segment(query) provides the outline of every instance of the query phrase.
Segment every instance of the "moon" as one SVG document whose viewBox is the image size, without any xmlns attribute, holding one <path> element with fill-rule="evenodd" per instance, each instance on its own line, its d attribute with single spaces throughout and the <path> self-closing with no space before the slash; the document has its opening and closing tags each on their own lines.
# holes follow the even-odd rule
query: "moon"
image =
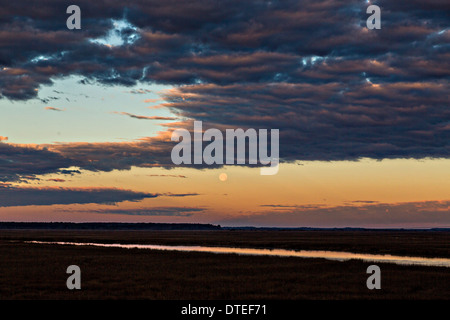
<svg viewBox="0 0 450 320">
<path fill-rule="evenodd" d="M 219 176 L 220 181 L 224 181 L 223 182 L 227 180 L 227 178 L 228 178 L 226 173 L 221 173 Z"/>
</svg>

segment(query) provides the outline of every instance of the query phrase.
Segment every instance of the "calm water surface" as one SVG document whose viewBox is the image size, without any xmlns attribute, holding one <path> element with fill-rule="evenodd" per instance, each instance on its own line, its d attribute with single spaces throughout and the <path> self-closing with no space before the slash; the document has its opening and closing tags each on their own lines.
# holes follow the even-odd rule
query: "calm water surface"
<svg viewBox="0 0 450 320">
<path fill-rule="evenodd" d="M 62 242 L 28 241 L 28 243 L 69 245 L 107 247 L 132 249 L 132 248 L 152 250 L 182 251 L 185 252 L 202 252 L 220 254 L 232 254 L 245 255 L 268 256 L 289 257 L 310 258 L 320 258 L 339 261 L 357 260 L 361 260 L 369 262 L 388 263 L 403 265 L 435 266 L 442 267 L 450 267 L 450 259 L 446 258 L 432 258 L 388 255 L 355 253 L 348 252 L 328 251 L 300 250 L 300 251 L 280 249 L 266 249 L 244 248 L 222 247 L 192 246 L 179 246 L 159 245 L 137 244 L 114 244 L 92 243 Z"/>
</svg>

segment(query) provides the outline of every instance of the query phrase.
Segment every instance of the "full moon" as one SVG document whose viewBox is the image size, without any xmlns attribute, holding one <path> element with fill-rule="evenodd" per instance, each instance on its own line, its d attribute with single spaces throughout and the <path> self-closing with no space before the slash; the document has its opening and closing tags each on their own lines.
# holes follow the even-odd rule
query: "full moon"
<svg viewBox="0 0 450 320">
<path fill-rule="evenodd" d="M 227 179 L 227 174 L 225 173 L 221 173 L 219 176 L 220 181 L 226 181 Z"/>
</svg>

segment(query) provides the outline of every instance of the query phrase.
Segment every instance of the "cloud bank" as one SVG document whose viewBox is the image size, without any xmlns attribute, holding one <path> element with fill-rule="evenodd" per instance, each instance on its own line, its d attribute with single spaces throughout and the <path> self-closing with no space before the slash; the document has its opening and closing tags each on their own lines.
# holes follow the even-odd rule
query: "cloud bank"
<svg viewBox="0 0 450 320">
<path fill-rule="evenodd" d="M 164 125 L 168 130 L 157 136 L 126 143 L 77 143 L 40 146 L 23 146 L 0 143 L 0 180 L 5 181 L 17 180 L 22 175 L 45 174 L 72 166 L 95 171 L 125 170 L 134 166 L 147 167 L 158 166 L 171 168 L 169 132 L 177 127 L 189 127 L 191 120 L 201 120 L 209 128 L 280 128 L 280 155 L 283 161 L 306 160 L 344 160 L 400 158 L 450 158 L 450 122 L 449 98 L 450 54 L 450 31 L 448 27 L 449 2 L 444 0 L 421 1 L 413 0 L 406 2 L 381 0 L 377 2 L 382 11 L 382 30 L 366 29 L 366 1 L 276 1 L 238 0 L 210 1 L 196 0 L 184 2 L 174 0 L 128 1 L 77 1 L 82 11 L 83 28 L 75 32 L 64 27 L 65 4 L 55 0 L 41 0 L 37 11 L 31 1 L 5 3 L 0 14 L 0 93 L 2 99 L 25 100 L 36 98 L 40 85 L 50 85 L 55 79 L 74 75 L 83 77 L 82 83 L 98 82 L 105 85 L 130 86 L 141 83 L 174 85 L 174 89 L 165 92 L 163 106 L 168 108 L 180 119 L 190 119 Z M 175 117 L 150 117 L 124 112 L 122 114 L 138 119 L 175 120 Z M 144 94 L 149 90 L 141 89 L 131 93 Z M 108 39 L 112 31 L 116 40 Z"/>
<path fill-rule="evenodd" d="M 355 227 L 396 228 L 400 227 L 409 228 L 450 227 L 450 218 L 449 214 L 450 204 L 450 200 L 443 200 L 441 201 L 405 202 L 393 203 L 378 203 L 370 201 L 331 207 L 319 204 L 292 206 L 287 206 L 275 204 L 271 205 L 264 205 L 264 207 L 273 209 L 262 213 L 248 215 L 242 214 L 237 217 L 229 217 L 216 222 L 225 225 L 245 225 L 268 226 L 299 227 Z"/>
<path fill-rule="evenodd" d="M 148 198 L 156 198 L 158 194 L 145 193 L 128 190 L 112 188 L 61 188 L 43 187 L 39 188 L 23 187 L 16 187 L 8 185 L 0 185 L 0 207 L 26 206 L 35 205 L 75 204 L 85 204 L 89 203 L 106 204 L 114 204 L 125 201 L 139 201 Z"/>
</svg>

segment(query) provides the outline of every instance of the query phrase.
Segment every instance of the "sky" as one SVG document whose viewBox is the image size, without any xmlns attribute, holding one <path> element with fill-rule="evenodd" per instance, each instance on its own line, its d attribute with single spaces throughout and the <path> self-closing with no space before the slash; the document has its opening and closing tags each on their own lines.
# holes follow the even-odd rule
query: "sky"
<svg viewBox="0 0 450 320">
<path fill-rule="evenodd" d="M 319 0 L 295 1 L 229 0 L 215 1 L 197 0 L 180 2 L 175 0 L 127 1 L 109 0 L 89 1 L 4 1 L 0 13 L 0 221 L 90 221 L 210 223 L 228 226 L 414 228 L 450 227 L 450 84 L 450 57 L 449 2 L 442 0 L 420 1 L 339 1 Z M 204 130 L 214 127 L 224 133 L 229 129 L 279 129 L 280 164 L 276 175 L 261 175 L 259 165 L 175 165 L 170 157 L 176 142 L 171 140 L 174 130 L 185 129 L 193 134 L 193 121 L 202 121 Z M 73 3 L 81 8 L 81 29 L 68 29 L 66 8 Z M 373 3 L 381 8 L 381 29 L 368 29 L 366 8 Z"/>
</svg>

